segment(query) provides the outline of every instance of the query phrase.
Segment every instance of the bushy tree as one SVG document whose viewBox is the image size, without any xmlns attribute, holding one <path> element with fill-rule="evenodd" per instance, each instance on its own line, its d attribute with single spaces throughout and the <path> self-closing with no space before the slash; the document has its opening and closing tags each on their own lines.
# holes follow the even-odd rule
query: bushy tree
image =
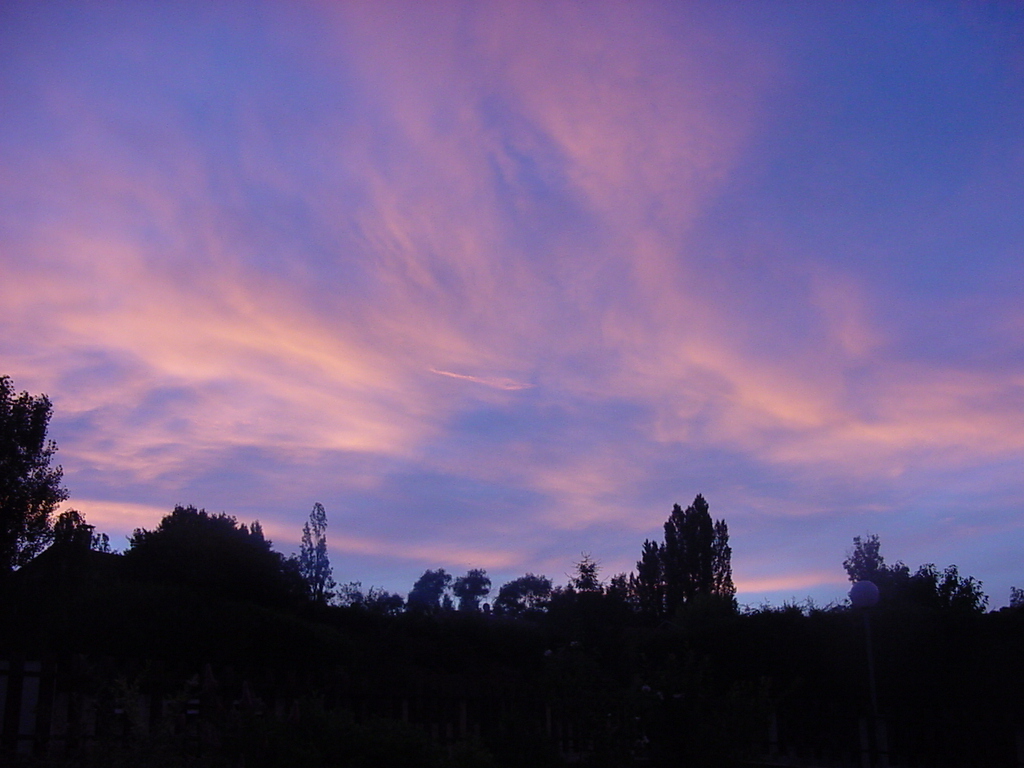
<svg viewBox="0 0 1024 768">
<path fill-rule="evenodd" d="M 545 608 L 552 592 L 552 583 L 549 578 L 528 573 L 511 581 L 502 586 L 494 604 L 496 612 L 512 615 L 520 615 Z"/>
<path fill-rule="evenodd" d="M 317 501 L 310 514 L 309 520 L 304 524 L 299 557 L 299 570 L 308 587 L 311 596 L 315 602 L 326 603 L 333 595 L 335 584 L 327 551 L 327 540 L 326 536 L 327 516 L 324 506 Z"/>
<path fill-rule="evenodd" d="M 463 611 L 478 611 L 480 607 L 480 600 L 490 592 L 491 582 L 484 569 L 470 569 L 466 575 L 456 578 L 452 586 L 452 592 L 458 600 L 458 610 Z"/>
<path fill-rule="evenodd" d="M 45 395 L 33 396 L 26 392 L 17 395 L 10 377 L 0 375 L 0 574 L 21 567 L 47 546 L 52 538 L 52 517 L 57 507 L 68 495 L 62 484 L 62 467 L 50 465 L 58 446 L 46 437 L 52 410 L 51 402 Z"/>
<path fill-rule="evenodd" d="M 854 546 L 848 553 L 843 565 L 851 582 L 855 582 L 864 580 L 875 582 L 877 586 L 879 581 L 884 579 L 889 569 L 885 567 L 884 559 L 880 552 L 880 541 L 877 534 L 870 534 L 863 538 L 856 535 L 853 540 Z"/>
<path fill-rule="evenodd" d="M 881 597 L 888 602 L 906 599 L 910 585 L 911 573 L 908 566 L 899 561 L 890 565 L 885 562 L 880 550 L 880 541 L 877 534 L 869 534 L 864 537 L 854 536 L 852 549 L 848 553 L 843 565 L 851 582 L 870 581 L 877 586 Z"/>
<path fill-rule="evenodd" d="M 443 600 L 447 598 L 446 591 L 451 583 L 453 577 L 441 568 L 436 570 L 427 569 L 414 585 L 407 598 L 407 605 L 410 609 L 425 610 L 438 610 L 445 606 Z M 447 602 L 450 606 L 450 597 Z"/>
<path fill-rule="evenodd" d="M 364 593 L 361 582 L 353 581 L 338 586 L 336 595 L 338 604 L 345 607 L 355 607 L 364 609 L 370 612 L 385 615 L 394 615 L 400 612 L 406 603 L 401 596 L 379 587 L 372 587 Z"/>
<path fill-rule="evenodd" d="M 225 513 L 212 514 L 192 506 L 184 507 L 179 505 L 152 530 L 136 529 L 130 538 L 124 561 L 130 572 L 140 578 L 183 586 L 203 594 L 271 605 L 296 604 L 307 591 L 296 560 L 287 558 L 272 549 L 272 542 L 265 537 L 258 520 L 248 527 Z"/>
<path fill-rule="evenodd" d="M 338 605 L 345 607 L 360 607 L 364 604 L 365 598 L 362 588 L 362 581 L 353 581 L 336 585 L 335 597 Z"/>
<path fill-rule="evenodd" d="M 87 523 L 82 513 L 74 509 L 69 509 L 59 515 L 53 527 L 53 545 L 77 549 L 94 550 L 107 553 L 111 552 L 108 534 L 95 534 L 95 527 Z"/>
<path fill-rule="evenodd" d="M 983 612 L 988 602 L 988 597 L 981 591 L 982 583 L 972 577 L 960 577 L 957 565 L 950 565 L 940 572 L 935 565 L 930 563 L 920 566 L 910 579 L 908 593 L 911 600 L 930 607 L 958 612 L 979 613 Z"/>
<path fill-rule="evenodd" d="M 1011 586 L 1010 591 L 1010 598 L 1009 607 L 1016 609 L 1024 609 L 1024 589 Z"/>
<path fill-rule="evenodd" d="M 907 565 L 900 561 L 887 566 L 880 550 L 880 540 L 877 534 L 869 534 L 864 538 L 857 536 L 853 538 L 854 547 L 848 552 L 843 564 L 851 582 L 872 581 L 878 588 L 881 599 L 889 604 L 900 603 L 935 609 L 982 613 L 989 599 L 981 590 L 981 583 L 972 577 L 961 577 L 956 566 L 952 564 L 940 572 L 934 564 L 924 564 L 912 573 Z"/>
<path fill-rule="evenodd" d="M 390 592 L 384 588 L 378 587 L 370 587 L 365 596 L 363 603 L 364 607 L 371 612 L 383 615 L 395 615 L 401 612 L 405 605 L 405 601 L 399 594 Z"/>
</svg>

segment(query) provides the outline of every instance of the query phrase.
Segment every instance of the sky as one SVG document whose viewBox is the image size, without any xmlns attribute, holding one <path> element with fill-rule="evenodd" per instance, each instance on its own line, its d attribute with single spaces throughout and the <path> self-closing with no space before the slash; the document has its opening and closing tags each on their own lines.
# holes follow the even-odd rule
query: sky
<svg viewBox="0 0 1024 768">
<path fill-rule="evenodd" d="M 727 520 L 740 604 L 842 601 L 849 587 L 842 564 L 855 536 L 878 533 L 887 562 L 953 564 L 981 581 L 995 608 L 1024 580 L 1024 6 L 1018 3 L 902 2 L 78 2 L 5 0 L 0 14 L 0 373 L 53 402 L 52 434 L 72 506 L 122 549 L 132 528 L 152 528 L 178 503 L 259 521 L 280 552 L 294 553 L 314 502 L 325 505 L 334 578 L 405 593 L 426 568 L 486 568 L 496 587 L 529 571 L 563 582 L 584 552 L 599 561 L 604 577 L 633 570 L 645 538 L 659 539 L 671 508 L 704 494 L 714 518 Z"/>
</svg>

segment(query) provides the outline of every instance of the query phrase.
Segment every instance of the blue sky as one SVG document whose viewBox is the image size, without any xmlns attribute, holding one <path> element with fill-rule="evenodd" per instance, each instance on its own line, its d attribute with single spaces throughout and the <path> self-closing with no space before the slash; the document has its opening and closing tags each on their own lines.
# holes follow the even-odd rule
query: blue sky
<svg viewBox="0 0 1024 768">
<path fill-rule="evenodd" d="M 261 521 L 281 551 L 293 552 L 314 501 L 326 505 L 334 576 L 405 592 L 424 568 L 486 568 L 497 585 L 530 570 L 562 580 L 582 551 L 594 555 L 606 576 L 632 568 L 644 539 L 657 536 L 672 506 L 702 493 L 729 525 L 740 602 L 841 599 L 847 590 L 841 562 L 855 535 L 876 532 L 890 561 L 952 563 L 982 580 L 996 607 L 1024 580 L 1024 342 L 1024 12 L 1018 4 L 484 3 L 7 3 L 0 10 L 0 369 L 22 389 L 49 394 L 71 504 L 119 543 L 134 526 L 151 527 L 178 502 Z"/>
</svg>

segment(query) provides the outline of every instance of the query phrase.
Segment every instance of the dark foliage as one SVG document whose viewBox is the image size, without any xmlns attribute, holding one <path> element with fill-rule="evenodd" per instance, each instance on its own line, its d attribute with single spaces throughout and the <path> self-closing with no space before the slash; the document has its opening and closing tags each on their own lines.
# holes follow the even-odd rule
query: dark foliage
<svg viewBox="0 0 1024 768">
<path fill-rule="evenodd" d="M 923 564 L 913 574 L 904 563 L 898 561 L 892 565 L 887 565 L 880 551 L 880 541 L 877 535 L 871 534 L 864 538 L 854 537 L 854 545 L 843 564 L 851 582 L 871 581 L 878 587 L 883 607 L 887 609 L 905 610 L 910 609 L 932 609 L 979 613 L 984 611 L 989 599 L 981 590 L 982 584 L 972 577 L 962 577 L 954 564 L 939 572 L 934 564 Z"/>
<path fill-rule="evenodd" d="M 82 513 L 74 509 L 69 509 L 59 514 L 53 528 L 53 546 L 62 548 L 67 547 L 77 549 L 90 549 L 106 553 L 111 553 L 108 534 L 95 532 L 95 526 L 88 524 Z"/>
<path fill-rule="evenodd" d="M 663 544 L 646 539 L 634 573 L 629 578 L 628 585 L 634 604 L 645 615 L 659 619 L 672 617 L 681 607 L 695 601 L 703 602 L 716 601 L 728 606 L 733 604 L 735 592 L 732 577 L 728 527 L 724 520 L 712 521 L 706 499 L 698 494 L 693 503 L 684 510 L 677 503 L 664 525 L 665 536 Z"/>
<path fill-rule="evenodd" d="M 490 594 L 491 582 L 484 569 L 470 569 L 466 575 L 456 578 L 452 586 L 452 592 L 458 600 L 458 610 L 463 611 L 480 611 L 480 600 Z"/>
<path fill-rule="evenodd" d="M 113 554 L 80 513 L 68 509 L 50 528 L 50 510 L 32 542 L 22 533 L 21 558 L 51 538 L 54 544 L 13 572 L 3 592 L 0 652 L 5 687 L 25 659 L 44 659 L 55 671 L 38 690 L 89 704 L 98 728 L 92 746 L 64 756 L 43 742 L 24 765 L 133 766 L 423 766 L 427 768 L 495 768 L 648 765 L 857 764 L 860 723 L 873 709 L 867 683 L 868 647 L 873 655 L 879 708 L 887 725 L 894 764 L 985 766 L 1013 764 L 1016 732 L 1024 721 L 1024 612 L 1020 604 L 986 615 L 980 583 L 950 567 L 886 565 L 876 535 L 857 540 L 844 565 L 851 580 L 870 579 L 879 585 L 883 600 L 869 615 L 842 607 L 787 606 L 740 612 L 735 610 L 727 526 L 712 520 L 702 495 L 684 511 L 677 504 L 666 523 L 664 543 L 645 541 L 636 573 L 602 582 L 596 561 L 584 554 L 565 588 L 529 573 L 500 588 L 491 616 L 477 610 L 491 583 L 482 569 L 454 580 L 444 569 L 426 570 L 410 592 L 406 611 L 399 596 L 351 583 L 338 589 L 339 605 L 330 605 L 324 515 L 315 510 L 304 531 L 304 559 L 287 559 L 273 550 L 257 522 L 248 527 L 229 515 L 178 506 L 152 531 L 137 529 L 124 556 Z M 21 718 L 7 713 L 0 724 L 0 761 L 14 761 Z M 44 436 L 49 402 L 21 395 L 42 419 L 42 475 L 54 481 Z M 144 727 L 137 703 L 145 695 L 168 712 Z M 463 610 L 449 610 L 452 592 Z"/>
<path fill-rule="evenodd" d="M 311 765 L 538 766 L 727 765 L 767 758 L 774 726 L 780 757 L 815 754 L 823 765 L 858 761 L 858 721 L 868 709 L 864 627 L 859 613 L 794 605 L 739 613 L 695 597 L 668 622 L 653 625 L 616 591 L 553 590 L 545 610 L 488 617 L 478 612 L 412 611 L 390 616 L 355 607 L 317 606 L 280 610 L 114 572 L 103 582 L 76 581 L 76 591 L 63 596 L 40 585 L 45 601 L 28 581 L 0 643 L 1 658 L 28 653 L 143 660 L 148 673 L 96 672 L 97 701 L 130 687 L 157 692 L 190 689 L 197 670 L 212 664 L 220 685 L 219 705 L 203 721 L 209 733 L 200 753 L 209 765 Z M 1019 691 L 1024 682 L 1019 646 L 1024 637 L 1024 613 L 1015 608 L 989 614 L 920 607 L 912 611 L 879 610 L 871 617 L 880 701 L 895 755 L 914 755 L 918 764 L 972 766 L 1007 764 L 1012 759 L 1014 724 L 1024 717 Z M 148 736 L 111 744 L 107 764 L 174 765 L 188 744 L 180 732 L 151 731 Z M 115 563 L 128 558 L 83 550 Z M 236 709 L 248 698 L 264 702 Z"/>
<path fill-rule="evenodd" d="M 299 558 L 299 569 L 313 600 L 319 603 L 327 603 L 333 596 L 333 590 L 336 585 L 333 579 L 327 548 L 326 530 L 327 526 L 327 516 L 323 504 L 315 503 L 308 520 L 303 529 Z"/>
<path fill-rule="evenodd" d="M 435 570 L 427 569 L 414 585 L 407 598 L 408 609 L 420 611 L 435 611 L 443 608 L 443 601 L 447 597 L 446 592 L 452 581 L 452 576 L 442 568 Z"/>
<path fill-rule="evenodd" d="M 51 519 L 58 505 L 68 497 L 62 485 L 62 468 L 50 465 L 58 446 L 46 437 L 52 408 L 46 395 L 34 396 L 26 392 L 17 394 L 10 377 L 0 375 L 0 576 L 25 564 L 46 547 L 52 539 Z"/>
<path fill-rule="evenodd" d="M 643 546 L 641 557 L 636 566 L 636 572 L 632 576 L 630 584 L 636 599 L 637 605 L 642 612 L 657 617 L 664 617 L 666 604 L 665 585 L 665 577 L 663 569 L 663 546 L 654 541 L 645 540 Z"/>
<path fill-rule="evenodd" d="M 338 586 L 336 594 L 337 604 L 342 607 L 354 608 L 382 615 L 396 615 L 402 611 L 405 606 L 405 601 L 399 594 L 393 593 L 379 587 L 371 587 L 364 592 L 361 582 L 350 582 Z"/>
<path fill-rule="evenodd" d="M 580 561 L 575 563 L 575 574 L 569 578 L 569 588 L 574 591 L 590 593 L 598 593 L 604 589 L 599 575 L 600 569 L 599 563 L 592 558 L 589 553 L 582 553 Z"/>
<path fill-rule="evenodd" d="M 693 503 L 684 511 L 676 504 L 665 525 L 665 540 L 661 553 L 666 604 L 669 612 L 700 595 L 714 595 L 731 600 L 735 593 L 731 575 L 731 549 L 728 544 L 728 530 L 724 520 L 713 522 L 709 513 L 709 507 L 703 496 L 698 494 Z"/>
<path fill-rule="evenodd" d="M 164 517 L 154 530 L 137 529 L 130 538 L 130 546 L 125 555 L 125 569 L 132 577 L 147 581 L 174 584 L 217 599 L 246 600 L 269 606 L 299 605 L 308 593 L 296 561 L 286 559 L 272 548 L 272 543 L 265 538 L 258 522 L 249 527 L 227 514 L 211 514 L 191 506 L 176 506 L 172 513 Z"/>
<path fill-rule="evenodd" d="M 502 586 L 494 603 L 494 610 L 499 613 L 514 616 L 521 616 L 529 613 L 542 611 L 546 607 L 552 591 L 552 583 L 549 578 L 528 573 L 511 581 Z"/>
</svg>

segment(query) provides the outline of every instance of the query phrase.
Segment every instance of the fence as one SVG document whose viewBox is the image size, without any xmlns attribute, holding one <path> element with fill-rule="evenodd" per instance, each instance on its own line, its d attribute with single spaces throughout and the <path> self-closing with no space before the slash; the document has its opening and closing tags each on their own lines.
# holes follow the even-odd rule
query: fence
<svg viewBox="0 0 1024 768">
<path fill-rule="evenodd" d="M 405 686 L 364 680 L 350 680 L 327 701 L 309 698 L 300 681 L 250 681 L 239 677 L 229 668 L 215 670 L 209 666 L 192 674 L 138 674 L 147 663 L 122 663 L 76 657 L 61 659 L 0 659 L 0 754 L 59 758 L 87 753 L 103 746 L 159 734 L 169 735 L 186 747 L 201 750 L 206 740 L 220 741 L 221 735 L 246 717 L 281 723 L 300 720 L 311 706 L 349 713 L 355 722 L 389 720 L 415 726 L 436 745 L 445 746 L 501 730 L 514 722 L 517 731 L 546 739 L 569 761 L 593 747 L 593 727 L 566 714 L 556 701 L 544 701 L 520 686 L 486 684 L 467 689 L 463 681 L 436 679 Z M 137 683 L 138 677 L 150 677 L 148 682 Z"/>
<path fill-rule="evenodd" d="M 217 741 L 246 717 L 277 723 L 299 722 L 313 701 L 303 690 L 303 681 L 266 679 L 254 681 L 236 674 L 231 668 L 154 672 L 148 663 L 73 658 L 0 660 L 0 754 L 60 758 L 85 754 L 104 746 L 159 734 L 167 735 L 183 750 L 201 751 L 208 740 Z M 480 681 L 468 686 L 466 680 L 440 677 L 403 685 L 400 681 L 348 680 L 318 705 L 328 710 L 348 712 L 356 722 L 385 719 L 414 726 L 440 747 L 493 734 L 514 726 L 519 736 L 544 739 L 570 763 L 594 750 L 614 731 L 620 743 L 636 743 L 643 736 L 629 712 L 612 712 L 602 721 L 584 718 L 567 703 L 508 681 Z M 965 766 L 1024 768 L 1024 730 L 1010 721 L 993 724 L 991 731 L 969 739 L 946 723 L 917 723 L 912 716 L 889 716 L 884 724 L 888 735 L 883 756 L 862 722 L 839 723 L 803 712 L 773 712 L 763 726 L 764 741 L 754 749 L 762 756 L 749 764 L 832 767 L 884 765 L 923 768 Z M 645 764 L 645 751 L 633 749 L 634 764 Z"/>
</svg>

